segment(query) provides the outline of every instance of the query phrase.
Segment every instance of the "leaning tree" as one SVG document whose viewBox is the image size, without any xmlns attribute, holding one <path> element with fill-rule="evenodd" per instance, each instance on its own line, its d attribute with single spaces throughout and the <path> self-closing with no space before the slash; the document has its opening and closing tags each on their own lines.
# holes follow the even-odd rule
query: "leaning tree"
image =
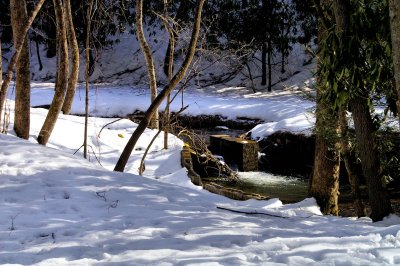
<svg viewBox="0 0 400 266">
<path fill-rule="evenodd" d="M 201 25 L 201 16 L 204 4 L 206 0 L 198 0 L 197 2 L 195 18 L 188 50 L 184 60 L 181 66 L 176 73 L 169 82 L 157 96 L 153 101 L 145 113 L 141 121 L 129 140 L 124 149 L 113 171 L 118 171 L 123 172 L 130 156 L 139 138 L 145 130 L 150 123 L 152 118 L 160 105 L 184 77 L 186 73 L 190 66 L 195 54 L 199 34 Z"/>
</svg>

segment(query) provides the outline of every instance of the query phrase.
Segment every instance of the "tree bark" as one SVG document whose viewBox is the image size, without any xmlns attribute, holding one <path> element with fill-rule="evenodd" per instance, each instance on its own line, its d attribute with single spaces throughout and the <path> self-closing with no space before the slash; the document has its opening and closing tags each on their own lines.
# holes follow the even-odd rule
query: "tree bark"
<svg viewBox="0 0 400 266">
<path fill-rule="evenodd" d="M 27 33 L 23 38 L 23 44 L 20 57 L 16 64 L 16 77 L 15 90 L 16 92 L 15 99 L 14 130 L 19 138 L 29 139 L 30 123 L 30 70 L 29 39 Z M 20 33 L 28 19 L 26 4 L 26 0 L 11 0 L 10 2 L 11 18 L 14 44 L 18 42 L 17 38 L 21 37 Z"/>
<path fill-rule="evenodd" d="M 359 184 L 359 178 L 355 164 L 353 160 L 353 156 L 351 156 L 351 151 L 349 145 L 348 123 L 346 116 L 346 109 L 342 107 L 339 111 L 339 116 L 340 138 L 340 154 L 345 166 L 348 175 L 349 181 L 351 187 L 351 191 L 353 199 L 353 204 L 356 211 L 358 217 L 364 217 L 367 215 L 365 206 L 362 200 L 360 187 Z"/>
<path fill-rule="evenodd" d="M 348 175 L 352 193 L 353 201 L 354 206 L 357 213 L 358 217 L 366 216 L 366 210 L 364 205 L 362 201 L 361 194 L 359 186 L 359 178 L 356 170 L 354 164 L 351 159 L 351 155 L 348 142 L 349 142 L 348 129 L 346 114 L 347 107 L 341 106 L 339 112 L 339 128 L 340 138 L 339 149 Z M 347 31 L 348 33 L 350 14 L 349 16 L 350 9 L 348 0 L 334 0 L 334 4 L 333 6 L 335 15 L 336 25 L 336 31 L 338 35 L 342 37 L 341 40 L 342 41 L 347 38 Z"/>
<path fill-rule="evenodd" d="M 397 113 L 399 120 L 400 125 L 400 0 L 389 0 L 389 9 L 391 29 L 392 48 L 393 58 L 394 69 L 395 85 L 396 86 L 398 99 L 397 100 Z"/>
<path fill-rule="evenodd" d="M 0 94 L 0 127 L 2 121 L 4 105 L 6 100 L 8 88 L 13 76 L 13 71 L 20 56 L 22 48 L 24 41 L 24 37 L 27 33 L 32 24 L 32 23 L 39 11 L 43 4 L 45 0 L 39 0 L 31 14 L 26 22 L 22 28 L 21 26 L 20 36 L 18 36 L 17 41 L 14 45 L 14 53 L 9 62 L 6 73 L 5 79 L 1 85 Z"/>
<path fill-rule="evenodd" d="M 39 66 L 39 71 L 42 71 L 43 70 L 43 66 L 40 54 L 40 49 L 38 40 L 36 38 L 35 42 L 36 46 L 36 50 Z"/>
<path fill-rule="evenodd" d="M 61 110 L 64 100 L 67 87 L 68 79 L 68 50 L 66 30 L 66 24 L 65 15 L 63 11 L 63 7 L 62 0 L 53 0 L 55 9 L 56 16 L 57 30 L 57 39 L 59 43 L 60 62 L 56 85 L 55 92 L 54 96 L 44 123 L 39 134 L 37 139 L 39 144 L 46 145 L 54 128 Z"/>
<path fill-rule="evenodd" d="M 0 89 L 3 81 L 2 78 L 3 73 L 2 66 L 2 47 L 1 36 L 0 39 Z"/>
<path fill-rule="evenodd" d="M 321 77 L 317 77 L 317 95 L 316 118 L 315 132 L 316 136 L 315 156 L 313 172 L 312 176 L 310 180 L 309 195 L 315 198 L 323 214 L 329 214 L 338 215 L 339 164 L 339 156 L 335 149 L 336 147 L 336 133 L 337 125 L 336 120 L 336 115 L 333 109 L 331 108 L 332 104 L 326 96 L 327 89 L 321 81 Z M 321 23 L 324 19 L 320 13 L 318 36 L 320 40 L 321 40 L 327 29 L 325 24 Z M 324 60 L 321 57 L 319 64 Z"/>
<path fill-rule="evenodd" d="M 170 26 L 167 17 L 167 0 L 164 0 L 164 14 L 163 23 L 165 28 L 169 35 L 169 41 L 168 45 L 167 52 L 164 64 L 164 70 L 168 77 L 168 81 L 171 82 L 173 75 L 174 61 L 175 43 L 176 35 L 173 27 Z M 170 126 L 170 94 L 168 94 L 166 100 L 166 106 L 164 112 L 163 118 L 164 134 L 164 149 L 168 149 L 168 137 Z M 182 9 L 183 4 L 181 3 L 179 11 Z"/>
<path fill-rule="evenodd" d="M 271 60 L 272 58 L 272 53 L 273 49 L 272 46 L 272 41 L 271 37 L 269 37 L 268 42 L 268 50 L 267 54 L 268 58 L 267 57 L 268 71 L 268 92 L 271 92 L 272 90 L 272 64 Z"/>
<path fill-rule="evenodd" d="M 262 76 L 261 85 L 264 86 L 267 84 L 267 45 L 265 42 L 262 46 L 261 55 L 262 72 Z"/>
<path fill-rule="evenodd" d="M 89 109 L 89 87 L 90 65 L 91 60 L 90 56 L 91 54 L 90 43 L 91 21 L 91 20 L 93 8 L 93 0 L 89 0 L 87 4 L 86 23 L 86 31 L 85 56 L 85 61 L 86 65 L 85 72 L 85 116 L 84 133 L 83 150 L 84 148 L 83 155 L 83 156 L 86 160 L 88 151 L 87 146 L 88 127 Z"/>
<path fill-rule="evenodd" d="M 152 103 L 145 113 L 143 118 L 129 140 L 122 153 L 114 169 L 116 171 L 123 172 L 133 149 L 137 142 L 139 138 L 149 124 L 152 117 L 155 112 L 162 102 L 171 92 L 182 79 L 185 75 L 191 63 L 194 56 L 196 50 L 196 46 L 199 34 L 201 23 L 201 15 L 204 4 L 206 0 L 198 0 L 196 9 L 195 22 L 193 28 L 188 52 L 182 65 L 178 71 L 174 76 L 168 85 L 164 87 L 160 93 Z"/>
<path fill-rule="evenodd" d="M 321 209 L 321 213 L 327 214 L 338 215 L 339 173 L 339 158 L 335 148 L 333 132 L 335 132 L 335 118 L 334 113 L 330 106 L 326 101 L 321 94 L 326 93 L 324 88 L 320 82 L 319 82 L 317 90 L 317 98 L 318 98 L 316 114 L 316 137 L 315 156 L 313 174 L 310 183 L 309 195 L 315 198 Z"/>
<path fill-rule="evenodd" d="M 363 173 L 366 178 L 371 209 L 371 217 L 373 221 L 377 221 L 382 220 L 385 216 L 389 215 L 392 211 L 389 195 L 386 189 L 381 171 L 381 167 L 379 157 L 379 153 L 375 136 L 376 130 L 374 126 L 367 100 L 369 97 L 368 92 L 364 92 L 365 96 L 357 95 L 350 100 L 350 108 L 351 110 L 355 128 L 357 145 L 359 150 Z M 348 29 L 350 25 L 350 4 L 349 0 L 334 0 L 334 12 L 336 20 L 337 32 L 342 42 L 345 42 L 348 38 Z"/>
<path fill-rule="evenodd" d="M 143 0 L 136 0 L 136 30 L 141 49 L 145 58 L 146 65 L 150 88 L 151 98 L 152 103 L 157 96 L 157 85 L 156 80 L 155 67 L 151 49 L 149 45 L 146 40 L 143 29 Z M 154 129 L 159 129 L 159 114 L 158 109 L 154 113 L 151 122 L 150 127 Z"/>
<path fill-rule="evenodd" d="M 70 0 L 64 0 L 64 4 L 67 28 L 68 30 L 68 42 L 71 47 L 71 58 L 72 64 L 71 71 L 69 77 L 67 91 L 62 109 L 64 114 L 68 114 L 70 113 L 75 93 L 78 80 L 79 72 L 80 59 L 79 58 L 79 48 L 74 27 L 72 16 Z"/>
<path fill-rule="evenodd" d="M 357 145 L 359 150 L 363 173 L 366 179 L 368 188 L 369 200 L 371 207 L 371 212 L 370 216 L 373 221 L 379 221 L 392 212 L 390 198 L 387 191 L 380 167 L 379 153 L 374 134 L 375 130 L 369 108 L 366 99 L 359 96 L 349 102 L 352 113 L 356 134 Z"/>
</svg>

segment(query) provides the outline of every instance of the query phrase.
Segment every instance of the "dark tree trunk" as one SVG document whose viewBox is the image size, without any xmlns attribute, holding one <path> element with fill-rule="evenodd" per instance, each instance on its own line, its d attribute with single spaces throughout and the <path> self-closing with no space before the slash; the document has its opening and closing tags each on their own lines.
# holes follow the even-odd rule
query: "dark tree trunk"
<svg viewBox="0 0 400 266">
<path fill-rule="evenodd" d="M 261 61 L 262 67 L 262 76 L 261 85 L 264 86 L 267 84 L 267 45 L 265 42 L 262 46 L 262 57 Z"/>
<path fill-rule="evenodd" d="M 389 196 L 384 183 L 379 157 L 379 153 L 375 136 L 376 129 L 374 126 L 367 100 L 369 97 L 367 91 L 364 91 L 364 96 L 356 95 L 350 101 L 350 108 L 351 110 L 355 128 L 357 146 L 359 151 L 363 173 L 366 178 L 371 209 L 371 217 L 373 221 L 377 221 L 381 220 L 392 212 L 392 210 Z M 337 32 L 344 45 L 348 39 L 348 29 L 350 25 L 350 0 L 334 0 L 334 10 L 337 27 Z"/>
<path fill-rule="evenodd" d="M 352 160 L 349 144 L 348 128 L 346 114 L 347 106 L 341 106 L 339 112 L 339 120 L 340 142 L 340 152 L 348 175 L 352 193 L 354 204 L 355 209 L 357 213 L 358 217 L 366 216 L 366 210 L 364 205 L 362 201 L 360 189 L 359 184 L 359 178 L 357 175 L 357 171 L 355 168 L 355 164 Z M 339 36 L 341 36 L 341 42 L 347 39 L 350 15 L 349 14 L 350 10 L 348 0 L 335 0 L 333 7 L 334 8 L 336 24 L 336 31 Z"/>
<path fill-rule="evenodd" d="M 392 50 L 393 56 L 394 71 L 395 81 L 395 86 L 397 90 L 397 97 L 398 95 L 397 104 L 397 113 L 399 120 L 400 124 L 400 5 L 399 1 L 395 0 L 389 0 L 390 19 L 391 29 Z"/>
<path fill-rule="evenodd" d="M 35 41 L 36 45 L 36 50 L 39 66 L 39 70 L 40 72 L 43 68 L 42 59 L 41 61 L 40 50 L 39 43 L 36 39 Z"/>
<path fill-rule="evenodd" d="M 370 216 L 373 221 L 379 221 L 392 212 L 391 203 L 380 168 L 379 153 L 374 132 L 376 132 L 367 102 L 367 100 L 358 96 L 350 102 L 350 106 L 352 113 L 356 134 L 356 138 L 360 156 L 363 173 L 366 179 L 368 188 L 369 200 L 371 207 L 371 214 Z"/>
<path fill-rule="evenodd" d="M 271 92 L 272 90 L 272 62 L 271 64 L 273 48 L 272 47 L 272 41 L 270 37 L 268 40 L 268 51 L 267 55 L 268 57 L 267 61 L 268 67 L 268 91 Z"/>
<path fill-rule="evenodd" d="M 24 41 L 19 59 L 16 65 L 16 87 L 15 104 L 14 127 L 16 133 L 20 138 L 29 139 L 30 123 L 30 70 L 29 41 L 27 33 L 23 38 Z M 14 44 L 18 43 L 18 39 L 22 30 L 28 19 L 26 4 L 25 0 L 11 0 L 10 3 L 11 17 L 13 32 Z"/>
<path fill-rule="evenodd" d="M 359 184 L 360 177 L 358 175 L 356 167 L 355 156 L 352 156 L 351 151 L 349 146 L 350 138 L 348 134 L 348 125 L 346 115 L 346 109 L 342 107 L 339 113 L 340 141 L 340 153 L 346 169 L 351 187 L 351 191 L 353 199 L 353 204 L 356 211 L 358 217 L 364 217 L 367 215 L 366 211 L 365 206 L 362 200 L 360 187 Z"/>
</svg>

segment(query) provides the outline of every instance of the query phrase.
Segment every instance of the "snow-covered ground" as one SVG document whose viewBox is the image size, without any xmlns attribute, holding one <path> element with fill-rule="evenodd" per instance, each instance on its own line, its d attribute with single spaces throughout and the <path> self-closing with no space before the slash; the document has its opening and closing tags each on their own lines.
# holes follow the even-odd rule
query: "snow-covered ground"
<svg viewBox="0 0 400 266">
<path fill-rule="evenodd" d="M 367 218 L 349 218 L 322 216 L 314 200 L 308 199 L 296 204 L 283 205 L 279 199 L 238 202 L 215 195 L 191 184 L 184 168 L 180 166 L 181 141 L 170 135 L 171 149 L 163 151 L 161 138 L 156 141 L 147 157 L 144 177 L 136 176 L 141 155 L 155 132 L 148 129 L 140 140 L 127 166 L 127 173 L 117 173 L 111 171 L 136 124 L 128 120 L 122 120 L 105 127 L 99 136 L 101 128 L 116 119 L 99 116 L 126 115 L 149 104 L 148 93 L 144 90 L 126 87 L 116 89 L 109 86 L 98 86 L 91 89 L 91 115 L 89 128 L 90 162 L 83 159 L 81 150 L 73 155 L 83 142 L 83 117 L 61 115 L 47 147 L 36 145 L 35 140 L 47 112 L 43 109 L 32 109 L 31 141 L 23 141 L 11 135 L 0 135 L 0 264 L 23 265 L 241 265 L 377 265 L 400 264 L 400 217 L 392 215 L 381 222 L 373 223 Z M 230 118 L 237 116 L 257 117 L 269 122 L 264 126 L 272 129 L 285 128 L 302 131 L 311 129 L 313 124 L 313 103 L 286 91 L 264 94 L 237 93 L 241 88 L 215 89 L 211 96 L 199 90 L 188 90 L 183 101 L 190 106 L 187 112 L 191 114 L 220 114 Z M 48 104 L 52 94 L 52 84 L 37 83 L 33 85 L 32 105 Z M 78 91 L 73 109 L 75 113 L 83 113 L 83 91 Z M 217 207 L 260 213 L 251 215 L 228 211 Z M 180 108 L 180 103 L 175 103 L 175 110 Z M 12 116 L 13 102 L 9 101 Z"/>
</svg>

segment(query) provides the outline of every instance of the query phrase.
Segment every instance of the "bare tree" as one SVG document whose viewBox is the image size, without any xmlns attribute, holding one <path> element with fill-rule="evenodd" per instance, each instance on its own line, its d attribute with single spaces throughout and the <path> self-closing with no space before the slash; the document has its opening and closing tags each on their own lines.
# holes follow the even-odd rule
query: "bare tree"
<svg viewBox="0 0 400 266">
<path fill-rule="evenodd" d="M 29 139 L 30 123 L 30 71 L 29 40 L 28 35 L 25 35 L 23 39 L 23 44 L 20 57 L 16 64 L 15 102 L 14 129 L 18 137 L 26 139 Z M 10 0 L 11 21 L 13 32 L 13 40 L 16 44 L 20 35 L 19 33 L 28 19 L 26 4 L 26 0 Z"/>
<path fill-rule="evenodd" d="M 136 31 L 137 35 L 140 45 L 142 51 L 145 58 L 146 65 L 150 88 L 151 98 L 152 103 L 157 96 L 157 87 L 155 69 L 154 61 L 151 49 L 145 37 L 143 29 L 143 0 L 136 0 Z M 152 119 L 150 123 L 150 127 L 154 129 L 159 129 L 159 118 L 158 107 L 153 115 Z"/>
<path fill-rule="evenodd" d="M 196 11 L 189 48 L 184 61 L 182 65 L 169 83 L 163 89 L 158 95 L 152 102 L 150 106 L 145 113 L 143 118 L 129 140 L 122 153 L 113 171 L 118 171 L 123 172 L 130 156 L 139 138 L 145 130 L 149 124 L 154 114 L 164 99 L 165 99 L 184 77 L 187 71 L 190 66 L 194 56 L 196 49 L 201 23 L 201 15 L 204 4 L 206 0 L 198 0 L 197 2 Z"/>
<path fill-rule="evenodd" d="M 90 64 L 90 41 L 91 23 L 93 8 L 93 0 L 89 0 L 87 3 L 86 20 L 86 32 L 85 55 L 85 61 L 86 65 L 85 74 L 85 118 L 84 135 L 84 139 L 83 146 L 84 150 L 83 154 L 85 159 L 87 158 L 87 138 L 88 132 L 89 100 L 89 86 Z"/>
<path fill-rule="evenodd" d="M 165 28 L 169 35 L 169 40 L 166 59 L 167 60 L 165 70 L 166 70 L 169 82 L 171 82 L 173 75 L 174 60 L 175 42 L 176 35 L 172 26 L 170 26 L 167 11 L 168 4 L 167 0 L 164 0 L 164 7 L 163 16 L 162 20 Z M 166 100 L 166 106 L 164 112 L 163 118 L 164 134 L 164 149 L 168 149 L 168 136 L 170 125 L 170 104 L 171 98 L 169 93 Z"/>
<path fill-rule="evenodd" d="M 64 11 L 66 18 L 68 42 L 71 47 L 71 57 L 72 65 L 69 77 L 67 90 L 62 110 L 64 114 L 69 114 L 72 106 L 73 101 L 78 80 L 80 60 L 79 57 L 79 48 L 72 18 L 71 5 L 70 0 L 64 0 Z"/>
<path fill-rule="evenodd" d="M 65 97 L 65 93 L 67 88 L 68 78 L 68 49 L 66 27 L 66 20 L 62 0 L 53 0 L 56 15 L 57 33 L 57 40 L 59 49 L 56 52 L 60 54 L 59 59 L 59 68 L 57 69 L 55 93 L 47 115 L 44 123 L 40 131 L 37 139 L 39 144 L 46 145 L 54 128 L 62 107 Z"/>
<path fill-rule="evenodd" d="M 14 53 L 11 58 L 7 68 L 6 75 L 5 79 L 1 85 L 0 94 L 0 126 L 2 121 L 2 116 L 9 86 L 13 75 L 13 71 L 20 56 L 23 44 L 24 44 L 24 37 L 27 33 L 33 22 L 35 18 L 42 6 L 45 0 L 39 0 L 28 19 L 24 25 L 21 29 L 16 43 L 14 43 Z"/>
<path fill-rule="evenodd" d="M 394 68 L 395 83 L 396 85 L 398 99 L 397 100 L 397 112 L 399 119 L 400 124 L 400 2 L 397 0 L 389 0 L 389 8 L 390 18 L 391 30 L 392 48 Z"/>
</svg>

